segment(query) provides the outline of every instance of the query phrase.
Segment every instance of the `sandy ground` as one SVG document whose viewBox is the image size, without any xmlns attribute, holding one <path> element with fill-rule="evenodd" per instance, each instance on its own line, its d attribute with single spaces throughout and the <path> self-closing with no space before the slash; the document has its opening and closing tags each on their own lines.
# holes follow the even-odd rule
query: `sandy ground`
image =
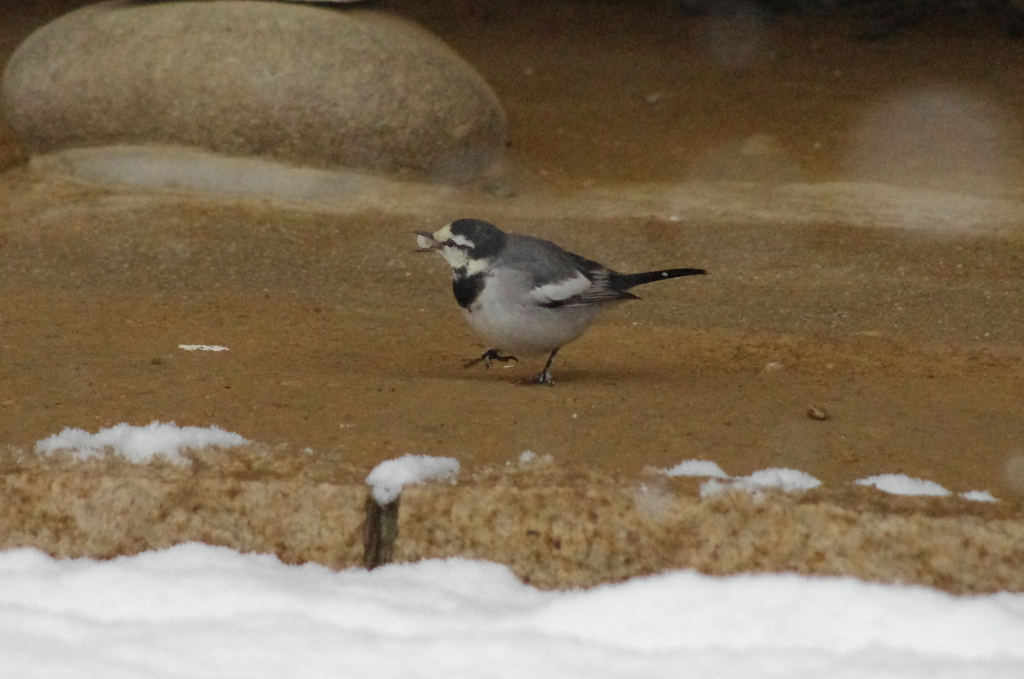
<svg viewBox="0 0 1024 679">
<path fill-rule="evenodd" d="M 89 187 L 32 171 L 9 128 L 0 130 L 0 444 L 23 448 L 70 425 L 91 430 L 121 422 L 219 426 L 252 439 L 367 470 L 382 459 L 411 452 L 457 457 L 470 467 L 503 464 L 527 449 L 620 475 L 693 458 L 712 459 L 733 475 L 775 466 L 801 469 L 834 486 L 883 472 L 933 479 L 954 491 L 986 489 L 1005 499 L 1024 495 L 1024 76 L 1024 43 L 1006 38 L 988 15 L 942 15 L 880 42 L 855 41 L 855 21 L 841 17 L 787 17 L 774 21 L 689 16 L 669 9 L 559 3 L 516 9 L 472 3 L 410 7 L 397 5 L 449 41 L 492 83 L 510 114 L 509 174 L 517 194 L 502 200 L 471 189 L 453 194 L 417 190 L 369 210 L 348 204 L 280 202 Z M 485 350 L 466 327 L 451 296 L 447 266 L 438 258 L 414 254 L 412 232 L 466 216 L 490 219 L 508 229 L 542 235 L 622 271 L 700 265 L 712 275 L 651 286 L 559 354 L 554 388 L 522 388 L 515 381 L 540 368 L 539 359 L 504 368 L 463 370 L 460 362 Z M 3 9 L 0 59 L 59 5 Z M 229 352 L 184 352 L 178 344 L 223 344 Z M 826 422 L 807 417 L 810 405 L 827 411 Z"/>
</svg>

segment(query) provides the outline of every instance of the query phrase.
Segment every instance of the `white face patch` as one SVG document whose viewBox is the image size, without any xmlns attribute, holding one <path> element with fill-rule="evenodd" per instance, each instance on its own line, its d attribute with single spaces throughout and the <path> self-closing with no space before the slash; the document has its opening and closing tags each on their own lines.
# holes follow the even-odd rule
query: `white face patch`
<svg viewBox="0 0 1024 679">
<path fill-rule="evenodd" d="M 468 239 L 461 235 L 453 234 L 449 224 L 435 232 L 432 236 L 435 241 L 441 245 L 439 252 L 453 269 L 465 268 L 469 276 L 487 268 L 487 260 L 471 260 L 469 250 L 474 244 Z"/>
<path fill-rule="evenodd" d="M 487 269 L 489 265 L 489 259 L 474 259 L 470 260 L 467 258 L 466 270 L 468 275 L 473 275 Z"/>
<path fill-rule="evenodd" d="M 451 231 L 450 225 L 447 225 L 433 233 L 433 238 L 438 242 L 442 243 L 450 239 L 453 235 Z"/>
<path fill-rule="evenodd" d="M 449 239 L 454 242 L 455 245 L 461 248 L 471 248 L 475 245 L 473 242 L 461 235 L 453 234 Z"/>
<path fill-rule="evenodd" d="M 470 262 L 468 254 L 465 250 L 462 250 L 448 246 L 446 246 L 439 251 L 452 268 L 456 269 L 464 267 L 468 269 Z"/>
</svg>

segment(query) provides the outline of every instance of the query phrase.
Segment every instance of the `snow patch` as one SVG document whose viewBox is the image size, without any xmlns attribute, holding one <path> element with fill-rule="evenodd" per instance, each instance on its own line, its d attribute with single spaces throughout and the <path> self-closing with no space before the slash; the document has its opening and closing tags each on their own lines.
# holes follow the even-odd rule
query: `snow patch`
<svg viewBox="0 0 1024 679">
<path fill-rule="evenodd" d="M 704 460 L 686 460 L 669 469 L 664 470 L 664 474 L 671 477 L 681 476 L 684 477 L 709 477 L 725 479 L 731 478 L 716 463 Z"/>
<path fill-rule="evenodd" d="M 988 491 L 982 491 L 974 490 L 961 493 L 961 497 L 964 499 L 977 502 L 996 502 L 999 500 Z"/>
<path fill-rule="evenodd" d="M 854 481 L 856 485 L 872 486 L 884 492 L 897 495 L 914 496 L 950 496 L 950 492 L 942 486 L 932 481 L 909 477 L 902 474 L 883 474 L 864 478 Z"/>
<path fill-rule="evenodd" d="M 770 468 L 754 472 L 750 476 L 733 478 L 723 481 L 716 479 L 711 479 L 702 484 L 699 495 L 703 498 L 708 497 L 727 490 L 740 490 L 752 493 L 756 493 L 768 489 L 778 489 L 787 492 L 792 492 L 812 489 L 821 485 L 820 481 L 814 477 L 804 472 L 796 470 L 779 468 Z"/>
<path fill-rule="evenodd" d="M 155 421 L 143 427 L 122 423 L 109 428 L 101 429 L 94 434 L 78 428 L 66 428 L 59 433 L 37 442 L 35 446 L 35 453 L 49 455 L 62 451 L 70 452 L 75 459 L 84 460 L 100 456 L 109 451 L 135 463 L 148 463 L 156 457 L 162 457 L 174 463 L 183 464 L 187 462 L 181 455 L 182 450 L 212 447 L 230 447 L 243 445 L 251 442 L 237 434 L 232 433 L 215 426 L 204 428 L 191 426 L 179 427 L 172 422 L 166 423 Z"/>
<path fill-rule="evenodd" d="M 536 463 L 539 464 L 551 464 L 554 460 L 550 454 L 539 455 L 531 450 L 526 450 L 521 453 L 518 461 L 520 466 L 528 465 Z"/>
<path fill-rule="evenodd" d="M 400 494 L 404 485 L 408 483 L 418 483 L 430 480 L 450 480 L 453 485 L 460 470 L 460 464 L 455 458 L 420 455 L 406 455 L 399 458 L 385 461 L 377 465 L 366 478 L 366 483 L 372 487 L 372 494 L 377 503 L 382 506 L 394 501 Z"/>
<path fill-rule="evenodd" d="M 180 344 L 177 348 L 187 351 L 227 351 L 230 350 L 226 347 L 215 345 L 200 345 Z"/>
</svg>

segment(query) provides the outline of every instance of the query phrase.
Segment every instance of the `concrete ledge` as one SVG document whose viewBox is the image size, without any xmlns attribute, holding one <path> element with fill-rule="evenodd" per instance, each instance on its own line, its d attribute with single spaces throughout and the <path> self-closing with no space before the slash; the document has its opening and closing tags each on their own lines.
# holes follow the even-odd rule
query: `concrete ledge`
<svg viewBox="0 0 1024 679">
<path fill-rule="evenodd" d="M 1018 500 L 985 506 L 957 499 L 900 498 L 862 487 L 814 491 L 799 494 L 731 492 L 700 500 L 697 481 L 650 474 L 640 478 L 624 478 L 541 463 L 465 474 L 458 484 L 408 486 L 402 496 L 393 561 L 460 556 L 507 564 L 525 581 L 543 588 L 585 587 L 671 569 L 690 568 L 713 574 L 783 571 L 925 585 L 957 593 L 1024 591 L 1024 510 Z M 161 464 L 137 466 L 112 460 L 77 462 L 7 454 L 0 480 L 0 548 L 33 546 L 58 556 L 108 558 L 195 540 L 245 551 L 269 552 L 292 564 L 313 561 L 335 568 L 362 566 L 366 488 L 360 480 L 366 473 L 309 455 L 242 449 L 220 457 L 197 456 L 190 467 Z"/>
</svg>

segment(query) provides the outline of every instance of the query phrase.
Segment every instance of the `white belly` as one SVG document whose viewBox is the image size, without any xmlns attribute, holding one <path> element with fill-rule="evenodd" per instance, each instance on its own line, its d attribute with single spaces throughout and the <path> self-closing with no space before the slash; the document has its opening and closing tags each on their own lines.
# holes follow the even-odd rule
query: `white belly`
<svg viewBox="0 0 1024 679">
<path fill-rule="evenodd" d="M 598 305 L 547 308 L 513 294 L 492 279 L 474 303 L 463 312 L 472 328 L 494 348 L 515 354 L 532 355 L 549 352 L 578 338 L 601 311 Z"/>
</svg>

